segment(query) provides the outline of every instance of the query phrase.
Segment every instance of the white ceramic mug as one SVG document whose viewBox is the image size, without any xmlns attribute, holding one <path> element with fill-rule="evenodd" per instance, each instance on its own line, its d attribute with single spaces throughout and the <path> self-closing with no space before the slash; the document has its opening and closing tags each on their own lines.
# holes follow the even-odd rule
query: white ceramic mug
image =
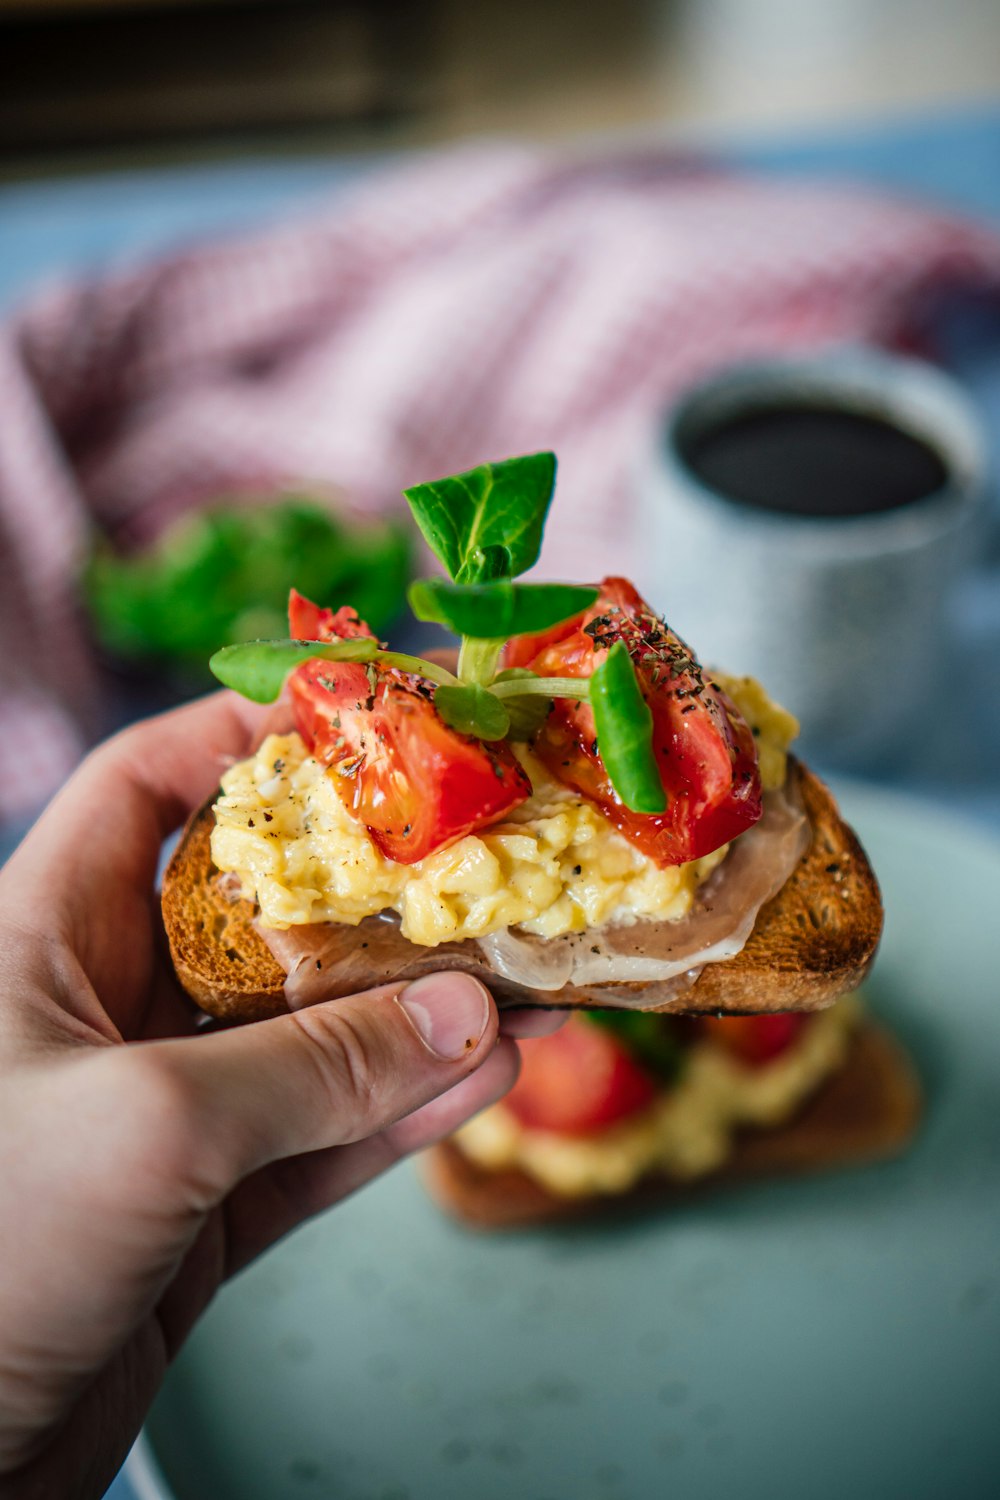
<svg viewBox="0 0 1000 1500">
<path fill-rule="evenodd" d="M 637 474 L 641 552 L 639 583 L 681 636 L 691 641 L 703 661 L 733 673 L 754 675 L 802 721 L 801 751 L 816 762 L 857 770 L 874 770 L 892 761 L 924 714 L 935 713 L 948 641 L 947 608 L 984 500 L 985 446 L 972 406 L 956 382 L 931 365 L 860 348 L 804 359 L 776 360 L 731 368 L 685 394 L 651 437 Z M 926 497 L 892 509 L 836 518 L 793 515 L 743 505 L 705 486 L 683 456 L 692 432 L 714 430 L 742 413 L 792 404 L 832 406 L 884 420 L 929 445 L 942 459 L 947 476 L 944 485 Z"/>
</svg>

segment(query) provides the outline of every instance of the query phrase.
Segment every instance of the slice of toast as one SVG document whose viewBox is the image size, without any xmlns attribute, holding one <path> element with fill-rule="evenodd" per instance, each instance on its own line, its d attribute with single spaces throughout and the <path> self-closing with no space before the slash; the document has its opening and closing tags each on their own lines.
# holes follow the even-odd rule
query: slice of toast
<svg viewBox="0 0 1000 1500">
<path fill-rule="evenodd" d="M 762 908 L 746 946 L 731 959 L 706 965 L 690 988 L 666 993 L 655 984 L 617 983 L 582 993 L 569 984 L 558 991 L 531 991 L 497 976 L 474 940 L 421 949 L 377 917 L 342 930 L 347 961 L 331 969 L 327 997 L 453 967 L 475 974 L 487 983 L 501 1004 L 614 1007 L 620 1005 L 681 1013 L 820 1009 L 858 986 L 871 965 L 881 933 L 883 916 L 878 884 L 862 847 L 840 815 L 830 791 L 806 768 L 790 757 L 789 776 L 795 777 L 812 832 L 812 842 L 783 888 Z M 284 972 L 253 925 L 254 905 L 229 895 L 211 859 L 212 806 L 209 801 L 193 816 L 166 871 L 162 896 L 163 917 L 175 968 L 183 986 L 203 1009 L 225 1020 L 256 1020 L 285 1011 Z"/>
<path fill-rule="evenodd" d="M 555 1194 L 520 1169 L 486 1170 L 473 1162 L 449 1140 L 423 1153 L 422 1170 L 429 1192 L 440 1205 L 467 1226 L 487 1230 L 509 1229 L 606 1216 L 680 1203 L 719 1185 L 775 1175 L 808 1173 L 871 1162 L 898 1153 L 912 1138 L 921 1114 L 921 1091 L 909 1057 L 889 1034 L 867 1020 L 858 1031 L 843 1069 L 829 1078 L 791 1121 L 777 1128 L 744 1130 L 736 1137 L 732 1155 L 721 1169 L 693 1183 L 679 1183 L 661 1174 L 649 1174 L 625 1193 L 568 1197 Z"/>
</svg>

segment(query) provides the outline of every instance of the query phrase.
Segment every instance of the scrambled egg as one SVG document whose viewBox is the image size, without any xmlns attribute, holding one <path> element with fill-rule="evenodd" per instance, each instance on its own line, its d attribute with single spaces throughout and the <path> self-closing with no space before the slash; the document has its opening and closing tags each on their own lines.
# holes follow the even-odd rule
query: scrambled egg
<svg viewBox="0 0 1000 1500">
<path fill-rule="evenodd" d="M 742 1126 L 773 1128 L 789 1120 L 823 1080 L 842 1066 L 861 1012 L 859 998 L 850 996 L 811 1018 L 793 1045 L 766 1064 L 750 1067 L 710 1040 L 696 1045 L 687 1056 L 682 1077 L 645 1110 L 597 1134 L 574 1137 L 524 1127 L 501 1102 L 462 1126 L 453 1139 L 470 1159 L 490 1171 L 514 1166 L 538 1180 L 551 1192 L 564 1196 L 623 1192 L 653 1170 L 680 1181 L 692 1181 L 722 1166 L 731 1154 L 733 1133 Z"/>
<path fill-rule="evenodd" d="M 233 766 L 223 778 L 211 848 L 218 869 L 238 875 L 243 895 L 259 904 L 263 925 L 276 928 L 328 920 L 352 925 L 387 908 L 399 914 L 403 936 L 424 946 L 482 936 L 512 926 L 549 938 L 620 920 L 675 920 L 685 915 L 698 886 L 724 857 L 725 848 L 690 864 L 661 869 L 614 830 L 596 808 L 553 779 L 525 745 L 513 747 L 532 782 L 532 796 L 503 819 L 409 866 L 385 858 L 342 802 L 328 772 L 309 756 L 298 734 L 267 737 L 255 756 Z M 771 702 L 754 679 L 733 679 L 714 674 L 751 722 L 759 747 L 765 789 L 783 784 L 786 747 L 798 727 L 793 718 Z"/>
<path fill-rule="evenodd" d="M 762 784 L 765 791 L 779 789 L 785 781 L 787 748 L 799 732 L 799 722 L 793 715 L 772 700 L 758 680 L 750 676 L 734 677 L 718 672 L 712 672 L 710 676 L 731 698 L 752 730 L 757 747 Z"/>
</svg>

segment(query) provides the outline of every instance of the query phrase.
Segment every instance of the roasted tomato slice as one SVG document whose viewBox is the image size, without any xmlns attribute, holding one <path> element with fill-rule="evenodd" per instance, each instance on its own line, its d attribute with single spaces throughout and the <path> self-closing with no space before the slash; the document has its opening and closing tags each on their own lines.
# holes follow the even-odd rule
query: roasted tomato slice
<svg viewBox="0 0 1000 1500">
<path fill-rule="evenodd" d="M 700 1022 L 711 1039 L 751 1066 L 760 1066 L 779 1056 L 797 1040 L 809 1019 L 809 1015 L 799 1012 L 778 1012 L 758 1015 L 709 1017 Z"/>
<path fill-rule="evenodd" d="M 289 598 L 289 624 L 291 638 L 298 640 L 328 640 L 373 637 L 373 633 L 365 621 L 361 620 L 356 611 L 345 605 L 335 612 L 317 605 L 292 588 Z"/>
<path fill-rule="evenodd" d="M 288 681 L 297 728 L 316 759 L 335 769 L 335 785 L 345 805 L 367 828 L 380 852 L 399 863 L 410 864 L 503 816 L 530 796 L 530 782 L 505 743 L 488 744 L 445 726 L 433 708 L 433 685 L 422 678 L 369 664 L 330 662 L 316 657 L 294 670 Z M 290 628 L 295 639 L 331 639 L 372 634 L 352 610 L 324 611 L 294 593 L 290 605 Z"/>
<path fill-rule="evenodd" d="M 503 1103 L 525 1127 L 575 1136 L 597 1132 L 648 1107 L 659 1091 L 656 1083 L 612 1033 L 589 1024 L 582 1016 L 574 1016 L 554 1035 L 520 1042 L 522 1064 L 519 1078 Z"/>
<path fill-rule="evenodd" d="M 609 577 L 601 585 L 601 595 L 589 611 L 544 636 L 516 640 L 508 652 L 509 665 L 528 666 L 543 676 L 588 677 L 617 640 L 625 641 L 654 721 L 654 747 L 667 796 L 667 808 L 663 814 L 635 814 L 621 804 L 600 759 L 592 712 L 585 702 L 558 698 L 535 741 L 535 751 L 554 775 L 599 805 L 619 831 L 661 866 L 681 864 L 712 852 L 757 822 L 761 812 L 761 784 L 753 734 L 734 704 L 701 668 L 684 643 L 650 609 L 627 580 Z"/>
</svg>

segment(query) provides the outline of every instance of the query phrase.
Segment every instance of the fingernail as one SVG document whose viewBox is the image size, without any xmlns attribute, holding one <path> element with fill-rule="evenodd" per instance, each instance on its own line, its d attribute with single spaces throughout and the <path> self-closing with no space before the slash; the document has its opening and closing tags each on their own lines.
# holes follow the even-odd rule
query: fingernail
<svg viewBox="0 0 1000 1500">
<path fill-rule="evenodd" d="M 431 1053 L 442 1060 L 457 1060 L 473 1051 L 484 1033 L 490 1015 L 490 997 L 485 987 L 471 976 L 456 972 L 447 972 L 424 977 L 407 986 L 396 998 L 420 1039 Z"/>
</svg>

